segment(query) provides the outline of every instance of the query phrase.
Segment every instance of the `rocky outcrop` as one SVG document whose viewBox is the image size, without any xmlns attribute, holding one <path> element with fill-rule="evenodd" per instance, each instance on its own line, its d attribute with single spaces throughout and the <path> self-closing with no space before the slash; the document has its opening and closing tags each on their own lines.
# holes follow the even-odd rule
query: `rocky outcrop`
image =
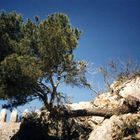
<svg viewBox="0 0 140 140">
<path fill-rule="evenodd" d="M 93 108 L 93 104 L 90 102 L 81 102 L 77 103 L 67 104 L 67 106 L 70 110 L 74 110 L 85 109 L 92 109 Z"/>
<path fill-rule="evenodd" d="M 77 110 L 78 109 L 89 109 L 94 110 L 95 108 L 99 109 L 102 108 L 111 110 L 115 110 L 119 108 L 129 108 L 128 113 L 127 111 L 124 115 L 121 111 L 119 115 L 113 115 L 109 118 L 99 116 L 79 117 L 79 122 L 83 124 L 87 127 L 90 127 L 92 130 L 88 140 L 126 140 L 135 139 L 140 139 L 140 115 L 139 111 L 140 105 L 140 76 L 135 76 L 137 77 L 132 77 L 123 81 L 116 81 L 109 87 L 111 87 L 111 91 L 110 92 L 101 94 L 96 97 L 93 101 L 89 102 L 81 102 L 76 104 L 76 103 L 71 105 L 71 109 Z"/>
<path fill-rule="evenodd" d="M 121 106 L 127 106 L 131 108 L 129 113 L 121 115 L 113 115 L 113 116 L 109 118 L 105 118 L 102 122 L 102 123 L 95 125 L 91 125 L 94 126 L 93 129 L 93 130 L 90 135 L 88 140 L 127 140 L 136 139 L 136 140 L 140 139 L 140 114 L 139 110 L 140 104 L 140 78 L 138 75 L 137 77 L 133 77 L 129 79 L 122 82 L 123 81 L 118 81 L 114 82 L 111 86 L 111 92 L 105 93 L 100 95 L 96 97 L 94 101 L 92 101 L 93 105 L 97 107 L 108 107 L 112 109 L 115 109 L 120 107 Z M 132 109 L 131 106 L 133 103 L 133 107 Z M 132 112 L 134 111 L 135 113 Z"/>
<path fill-rule="evenodd" d="M 113 116 L 109 119 L 104 120 L 103 123 L 93 130 L 90 135 L 88 140 L 121 140 L 126 138 L 124 137 L 127 137 L 131 135 L 135 135 L 136 140 L 137 139 L 140 139 L 140 132 L 137 131 L 140 131 L 140 116 L 139 112 L 138 114 L 132 114 L 130 113 L 128 114 L 117 116 Z M 131 131 L 132 132 L 127 132 L 127 131 Z"/>
<path fill-rule="evenodd" d="M 63 136 L 67 135 L 67 139 L 69 137 L 73 138 L 77 140 L 127 140 L 136 139 L 136 140 L 140 139 L 140 76 L 135 76 L 137 77 L 132 77 L 123 81 L 115 81 L 110 87 L 110 92 L 101 94 L 96 97 L 93 101 L 89 102 L 82 102 L 78 103 L 68 104 L 64 107 L 64 110 L 60 108 L 55 109 L 59 112 L 53 113 L 55 112 L 51 113 L 46 110 L 35 110 L 36 117 L 40 124 L 38 128 L 38 121 L 36 125 L 31 119 L 32 128 L 30 128 L 27 117 L 29 119 L 31 114 L 27 109 L 22 114 L 26 121 L 23 124 L 18 134 L 21 134 L 22 140 L 26 139 L 26 135 L 30 135 L 32 137 L 35 131 L 41 133 L 44 129 L 44 125 L 42 121 L 46 123 L 47 125 L 45 132 L 48 131 L 47 139 L 49 136 L 50 139 L 54 136 L 60 140 L 59 138 Z M 9 137 L 18 131 L 20 125 L 17 121 L 17 111 L 13 110 L 11 114 L 10 123 L 5 122 L 6 118 L 6 111 L 4 108 L 0 113 L 0 140 L 9 140 Z M 49 118 L 52 113 L 54 118 Z M 28 131 L 32 130 L 32 134 Z M 46 136 L 43 136 L 45 140 L 46 140 Z M 35 134 L 34 136 L 36 138 L 37 138 Z M 40 119 L 43 118 L 43 120 Z M 37 135 L 40 138 L 41 137 Z M 16 140 L 18 139 L 13 139 Z"/>
<path fill-rule="evenodd" d="M 104 93 L 97 96 L 93 102 L 92 100 L 92 104 L 97 107 L 104 107 L 105 108 L 106 107 L 111 109 L 115 109 L 120 107 L 121 106 L 125 105 L 125 99 L 119 95 L 110 93 L 109 91 L 108 93 Z"/>
<path fill-rule="evenodd" d="M 112 88 L 113 92 L 117 93 L 123 97 L 126 98 L 129 96 L 132 96 L 136 98 L 140 101 L 140 76 L 135 76 L 137 77 L 133 77 L 129 79 L 124 81 L 125 82 L 119 81 L 112 82 L 114 83 L 111 85 L 111 90 Z"/>
</svg>

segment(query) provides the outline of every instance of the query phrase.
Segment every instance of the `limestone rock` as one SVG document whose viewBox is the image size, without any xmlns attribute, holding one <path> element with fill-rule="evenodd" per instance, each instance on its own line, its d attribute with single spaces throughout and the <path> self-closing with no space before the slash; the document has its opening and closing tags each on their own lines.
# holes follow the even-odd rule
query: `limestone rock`
<svg viewBox="0 0 140 140">
<path fill-rule="evenodd" d="M 140 118 L 139 116 L 140 114 L 134 114 L 128 113 L 130 114 L 127 114 L 119 116 L 113 115 L 115 116 L 113 116 L 109 119 L 104 120 L 102 124 L 98 126 L 95 130 L 92 131 L 90 135 L 88 140 L 118 140 L 123 138 L 124 137 L 124 133 L 126 129 L 133 129 L 131 128 L 139 125 L 136 125 L 140 122 Z"/>
<path fill-rule="evenodd" d="M 113 94 L 108 92 L 109 93 L 105 93 L 101 94 L 95 98 L 95 99 L 92 103 L 95 105 L 93 106 L 100 107 L 106 107 L 111 109 L 115 109 L 123 105 L 125 101 L 125 99 L 118 95 L 117 94 Z"/>
<path fill-rule="evenodd" d="M 88 125 L 89 127 L 90 125 L 90 128 L 94 129 L 103 122 L 105 118 L 104 117 L 96 116 L 91 116 L 93 117 L 89 117 L 86 122 Z"/>
<path fill-rule="evenodd" d="M 41 110 L 37 109 L 36 108 L 35 112 L 38 118 L 40 118 L 41 114 Z"/>
<path fill-rule="evenodd" d="M 105 118 L 104 117 L 96 116 L 92 116 L 90 120 L 95 123 L 97 124 L 101 124 L 104 120 Z"/>
<path fill-rule="evenodd" d="M 114 92 L 118 92 L 122 97 L 127 98 L 128 96 L 132 96 L 136 98 L 140 101 L 140 76 L 136 76 L 138 77 L 134 77 L 125 81 L 126 82 L 122 83 L 118 81 L 113 82 L 113 84 L 111 85 L 111 89 L 112 88 Z"/>
<path fill-rule="evenodd" d="M 28 118 L 28 117 L 30 114 L 28 110 L 29 109 L 25 109 L 22 114 L 23 119 L 24 118 Z"/>
<path fill-rule="evenodd" d="M 93 108 L 93 104 L 90 102 L 78 102 L 80 103 L 67 104 L 67 108 L 68 107 L 72 110 L 84 109 L 88 109 L 86 108 L 91 109 Z"/>
</svg>

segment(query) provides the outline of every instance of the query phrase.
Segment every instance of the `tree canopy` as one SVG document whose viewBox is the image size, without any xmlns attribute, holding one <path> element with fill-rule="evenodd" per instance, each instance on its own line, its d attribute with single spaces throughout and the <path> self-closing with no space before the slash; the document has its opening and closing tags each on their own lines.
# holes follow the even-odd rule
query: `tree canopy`
<svg viewBox="0 0 140 140">
<path fill-rule="evenodd" d="M 14 12 L 9 13 L 1 12 L 0 15 L 0 98 L 6 100 L 14 106 L 22 105 L 36 98 L 41 99 L 44 103 L 46 107 L 51 107 L 62 99 L 62 95 L 57 89 L 60 83 L 64 82 L 73 86 L 91 87 L 90 86 L 87 81 L 86 76 L 86 70 L 87 64 L 83 61 L 77 61 L 75 60 L 73 51 L 77 48 L 78 42 L 81 32 L 81 31 L 76 28 L 72 27 L 68 18 L 65 14 L 61 13 L 57 13 L 49 15 L 45 20 L 41 20 L 36 16 L 34 20 L 28 19 L 25 21 L 23 21 L 22 16 Z"/>
</svg>

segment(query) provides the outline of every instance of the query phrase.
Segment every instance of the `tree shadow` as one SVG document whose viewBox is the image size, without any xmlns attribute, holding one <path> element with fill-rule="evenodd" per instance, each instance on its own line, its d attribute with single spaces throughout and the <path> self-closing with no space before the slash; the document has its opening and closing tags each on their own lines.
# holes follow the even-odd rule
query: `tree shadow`
<svg viewBox="0 0 140 140">
<path fill-rule="evenodd" d="M 49 136 L 46 128 L 44 129 L 38 122 L 38 124 L 33 122 L 29 122 L 31 123 L 25 121 L 22 123 L 21 124 L 19 131 L 9 140 L 58 140 L 60 139 L 54 136 Z"/>
</svg>

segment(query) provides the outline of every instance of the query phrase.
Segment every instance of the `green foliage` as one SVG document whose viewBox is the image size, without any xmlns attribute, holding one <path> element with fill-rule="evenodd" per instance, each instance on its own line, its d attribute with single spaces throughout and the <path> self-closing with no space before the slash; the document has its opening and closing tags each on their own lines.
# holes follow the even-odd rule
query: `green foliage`
<svg viewBox="0 0 140 140">
<path fill-rule="evenodd" d="M 7 14 L 8 13 L 2 12 L 0 14 L 0 61 L 4 59 L 7 55 L 11 54 L 13 51 L 14 46 L 16 46 L 20 39 L 22 35 L 21 30 L 22 21 L 21 16 L 15 13 L 15 12 Z"/>
<path fill-rule="evenodd" d="M 0 98 L 5 99 L 9 101 L 15 106 L 25 103 L 37 97 L 43 101 L 46 107 L 53 106 L 56 102 L 57 97 L 62 98 L 61 94 L 56 90 L 60 83 L 64 82 L 71 85 L 76 86 L 80 86 L 91 87 L 87 82 L 85 74 L 87 65 L 84 61 L 75 61 L 73 53 L 77 46 L 79 37 L 81 32 L 77 29 L 72 27 L 67 16 L 61 13 L 56 13 L 49 16 L 45 20 L 40 21 L 38 17 L 35 17 L 35 23 L 29 19 L 25 22 L 22 21 L 22 17 L 16 13 L 9 13 L 1 12 L 0 15 Z"/>
<path fill-rule="evenodd" d="M 18 56 L 17 54 L 13 54 L 9 56 L 8 56 L 1 62 L 0 69 L 1 76 L 0 83 L 2 86 L 1 90 L 0 88 L 0 93 L 2 94 L 4 99 L 15 97 L 13 98 L 18 100 L 19 102 L 20 98 L 24 98 L 29 95 L 32 95 L 34 91 L 33 88 L 35 88 L 38 77 L 42 75 L 42 72 L 40 68 L 40 63 L 36 59 L 35 57 L 27 56 Z"/>
</svg>

